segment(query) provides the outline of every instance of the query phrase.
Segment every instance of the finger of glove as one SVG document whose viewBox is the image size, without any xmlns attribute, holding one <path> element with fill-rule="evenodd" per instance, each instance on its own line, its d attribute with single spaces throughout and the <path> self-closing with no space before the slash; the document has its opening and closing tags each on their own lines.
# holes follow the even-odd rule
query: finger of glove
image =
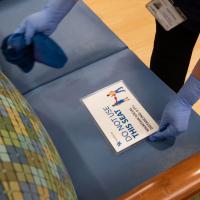
<svg viewBox="0 0 200 200">
<path fill-rule="evenodd" d="M 32 41 L 32 39 L 35 33 L 35 30 L 33 26 L 27 23 L 25 33 L 25 39 L 26 45 L 30 45 L 30 44 Z"/>
<path fill-rule="evenodd" d="M 159 131 L 162 132 L 166 129 L 167 129 L 169 125 L 170 124 L 166 122 L 159 125 Z"/>
<path fill-rule="evenodd" d="M 162 129 L 167 126 L 169 125 L 169 121 L 167 116 L 164 111 L 163 114 L 161 118 L 159 126 L 160 126 L 160 129 Z"/>
<path fill-rule="evenodd" d="M 43 34 L 48 35 L 46 36 L 50 36 L 54 31 L 50 29 L 48 29 L 44 31 Z"/>
<path fill-rule="evenodd" d="M 162 132 L 160 131 L 150 136 L 149 135 L 149 140 L 152 141 L 160 141 L 165 139 L 169 137 L 173 137 L 177 135 L 176 133 L 177 133 L 176 129 L 172 126 L 171 125 L 169 126 L 163 131 Z"/>
<path fill-rule="evenodd" d="M 7 44 L 12 45 L 12 38 L 16 35 L 14 34 L 23 33 L 25 32 L 25 24 L 23 21 L 18 28 L 13 32 L 13 35 L 12 33 L 8 39 Z"/>
</svg>

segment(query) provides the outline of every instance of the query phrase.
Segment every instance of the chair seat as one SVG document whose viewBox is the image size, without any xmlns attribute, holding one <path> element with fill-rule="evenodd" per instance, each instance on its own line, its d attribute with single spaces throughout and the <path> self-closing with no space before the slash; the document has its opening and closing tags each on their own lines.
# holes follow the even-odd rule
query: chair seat
<svg viewBox="0 0 200 200">
<path fill-rule="evenodd" d="M 165 105 L 174 93 L 148 69 L 144 65 L 130 50 L 127 49 L 103 59 L 90 65 L 40 87 L 24 95 L 40 117 L 52 138 L 71 176 L 78 195 L 79 199 L 91 199 L 100 200 L 115 199 L 135 186 L 167 169 L 182 160 L 200 150 L 199 140 L 200 142 L 199 126 L 200 122 L 198 116 L 193 113 L 191 122 L 188 131 L 177 138 L 176 142 L 170 141 L 155 143 L 151 143 L 144 141 L 133 146 L 129 149 L 118 155 L 114 151 L 103 135 L 93 119 L 87 110 L 81 102 L 81 98 L 91 93 L 120 80 L 124 80 L 127 85 L 136 97 L 156 121 L 160 119 L 162 111 Z"/>
</svg>

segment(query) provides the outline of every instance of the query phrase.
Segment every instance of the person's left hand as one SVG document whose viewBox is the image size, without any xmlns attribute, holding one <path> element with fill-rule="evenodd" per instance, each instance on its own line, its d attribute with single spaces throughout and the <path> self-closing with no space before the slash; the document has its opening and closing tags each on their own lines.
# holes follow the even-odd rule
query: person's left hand
<svg viewBox="0 0 200 200">
<path fill-rule="evenodd" d="M 189 104 L 182 98 L 178 96 L 176 96 L 173 100 L 169 102 L 165 108 L 161 119 L 160 128 L 158 132 L 150 136 L 149 139 L 151 141 L 156 141 L 165 139 L 169 137 L 174 137 L 187 130 L 188 125 L 189 123 L 189 119 L 191 114 L 192 106 Z"/>
</svg>

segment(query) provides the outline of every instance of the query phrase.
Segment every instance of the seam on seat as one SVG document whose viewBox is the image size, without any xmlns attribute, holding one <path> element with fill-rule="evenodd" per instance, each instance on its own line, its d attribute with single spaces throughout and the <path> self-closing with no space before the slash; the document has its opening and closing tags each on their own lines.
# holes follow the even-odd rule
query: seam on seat
<svg viewBox="0 0 200 200">
<path fill-rule="evenodd" d="M 42 83 L 35 87 L 34 87 L 31 89 L 21 94 L 25 95 L 24 96 L 36 89 L 45 85 L 52 82 L 56 81 L 58 79 L 63 77 L 76 71 L 80 70 L 80 69 L 92 64 L 104 59 L 118 53 L 127 49 L 129 48 L 126 46 L 124 47 L 119 50 L 105 56 L 92 62 L 90 62 L 84 65 L 82 65 L 78 68 L 76 68 L 76 69 L 66 73 L 62 74 L 62 75 L 55 78 L 49 81 Z"/>
</svg>

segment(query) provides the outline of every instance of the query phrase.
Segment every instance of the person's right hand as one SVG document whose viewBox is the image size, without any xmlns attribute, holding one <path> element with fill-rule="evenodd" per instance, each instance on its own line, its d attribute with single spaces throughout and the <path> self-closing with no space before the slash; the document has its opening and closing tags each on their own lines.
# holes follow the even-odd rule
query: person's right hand
<svg viewBox="0 0 200 200">
<path fill-rule="evenodd" d="M 35 33 L 38 32 L 42 33 L 46 35 L 51 35 L 55 30 L 59 22 L 56 17 L 56 14 L 54 15 L 46 9 L 43 10 L 38 12 L 31 15 L 24 19 L 20 26 L 19 26 L 15 32 L 16 33 L 24 33 L 26 44 L 28 45 L 30 44 Z"/>
<path fill-rule="evenodd" d="M 175 137 L 181 133 L 187 130 L 189 122 L 190 114 L 191 116 L 192 107 L 186 100 L 181 98 L 177 95 L 173 100 L 168 103 L 163 112 L 160 125 L 160 128 L 158 132 L 150 136 L 149 139 L 151 141 L 157 141 L 165 139 L 169 137 Z"/>
<path fill-rule="evenodd" d="M 165 139 L 169 137 L 174 137 L 187 130 L 189 124 L 189 120 L 191 113 L 192 109 L 192 105 L 198 100 L 200 99 L 200 81 L 196 78 L 192 74 L 184 85 L 176 95 L 166 106 L 163 112 L 160 125 L 160 128 L 158 132 L 150 136 L 149 139 L 151 141 L 157 141 Z"/>
</svg>

